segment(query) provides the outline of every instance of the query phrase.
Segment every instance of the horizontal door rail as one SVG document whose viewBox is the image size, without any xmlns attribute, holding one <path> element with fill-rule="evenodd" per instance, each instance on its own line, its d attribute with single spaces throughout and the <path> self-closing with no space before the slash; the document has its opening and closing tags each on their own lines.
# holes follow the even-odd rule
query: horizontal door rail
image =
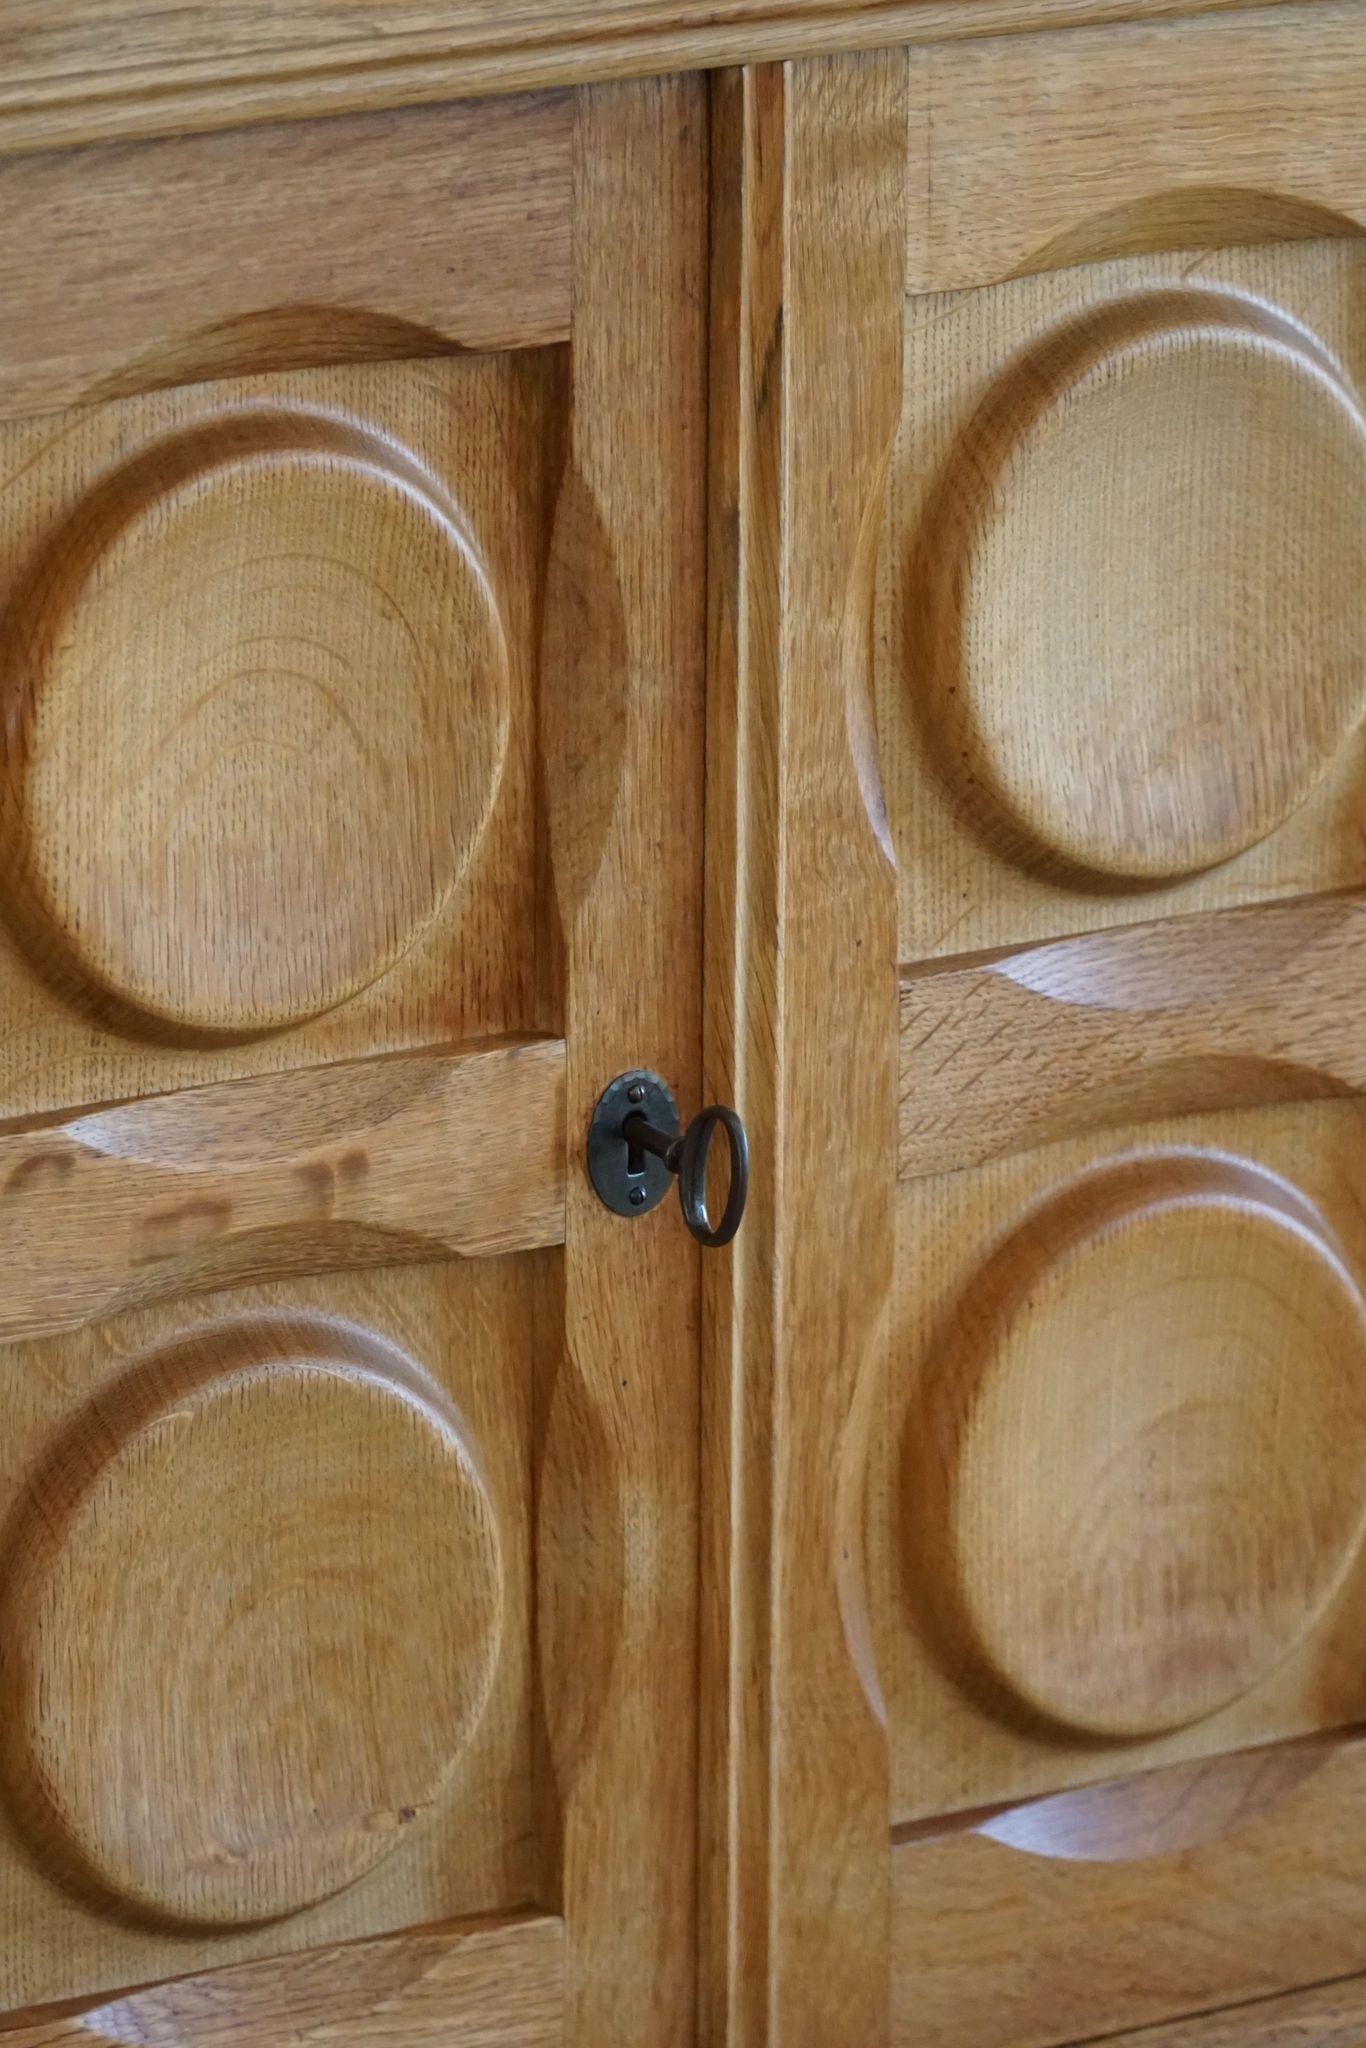
<svg viewBox="0 0 1366 2048">
<path fill-rule="evenodd" d="M 338 1268 L 492 1254 L 561 1243 L 564 1235 L 564 1044 L 558 1039 L 530 1038 L 410 1052 L 226 1082 L 0 1129 L 0 1206 L 6 1279 L 0 1294 L 0 1339 L 13 1340 L 70 1329 L 164 1296 Z"/>
</svg>

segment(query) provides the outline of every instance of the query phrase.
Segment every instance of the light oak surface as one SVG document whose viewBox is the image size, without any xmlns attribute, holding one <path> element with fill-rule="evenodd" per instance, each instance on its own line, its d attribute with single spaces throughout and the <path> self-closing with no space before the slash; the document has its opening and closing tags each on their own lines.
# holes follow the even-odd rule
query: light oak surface
<svg viewBox="0 0 1366 2048">
<path fill-rule="evenodd" d="M 639 1065 L 664 1073 L 686 1107 L 700 1083 L 704 659 L 706 107 L 700 80 L 595 88 L 576 102 L 574 404 L 566 465 L 554 519 L 541 704 L 541 756 L 547 784 L 553 963 L 566 1043 L 567 1199 L 561 1323 L 542 1360 L 538 1417 L 539 1650 L 548 1711 L 547 1804 L 559 1864 L 546 1883 L 569 1928 L 564 2032 L 569 2048 L 673 2048 L 692 2033 L 695 2015 L 699 1256 L 672 1203 L 638 1224 L 610 1214 L 590 1189 L 582 1159 L 591 1107 L 613 1076 Z"/>
<path fill-rule="evenodd" d="M 901 1184 L 897 1304 L 891 1328 L 881 1496 L 872 1507 L 882 1675 L 892 1735 L 894 1819 L 908 1821 L 1366 1717 L 1357 1647 L 1366 1597 L 1366 1407 L 1360 1103 L 1322 1102 L 1171 1120 L 1044 1148 L 972 1171 Z"/>
<path fill-rule="evenodd" d="M 1365 451 L 1356 108 L 1366 49 L 1359 10 L 1017 38 L 910 53 L 903 408 L 879 564 L 877 742 L 900 889 L 902 1110 L 896 1275 L 883 1407 L 863 1496 L 875 1663 L 890 1730 L 896 2041 L 922 2048 L 1028 2048 L 1090 2040 L 1360 1970 L 1360 1749 L 1333 1744 L 1363 1717 L 1363 1203 L 1353 924 L 1361 866 Z"/>
<path fill-rule="evenodd" d="M 558 1254 L 540 1253 L 301 1279 L 161 1303 L 78 1331 L 5 1349 L 0 1754 L 0 2012 L 527 1902 L 538 1884 L 530 1448 L 540 1307 Z"/>
<path fill-rule="evenodd" d="M 54 2000 L 528 1901 L 540 1886 L 542 1811 L 531 1710 L 533 1371 L 554 1286 L 553 1254 L 496 1257 L 500 1192 L 549 1210 L 536 1242 L 563 1239 L 562 1050 L 537 1025 L 536 643 L 565 364 L 560 351 L 356 366 L 206 383 L 7 424 L 0 542 L 6 718 L 3 1056 L 17 1331 L 64 1332 L 5 1347 L 4 1824 L 0 1831 L 0 2007 Z M 516 1047 L 449 1056 L 450 1045 L 512 1032 L 529 1055 L 522 1087 Z"/>
<path fill-rule="evenodd" d="M 1228 247 L 1233 244 L 1362 232 L 1366 224 L 1366 148 L 1357 114 L 1366 86 L 1366 49 L 1356 0 L 1332 0 L 1309 8 L 1278 7 L 1265 15 L 1158 22 L 1052 36 L 1024 36 L 913 51 L 911 60 L 908 290 L 930 292 L 1146 251 Z"/>
<path fill-rule="evenodd" d="M 886 2035 L 886 1754 L 849 1552 L 856 1541 L 863 1445 L 891 1277 L 894 899 L 873 764 L 867 640 L 883 470 L 897 412 L 905 55 L 747 71 L 719 99 L 714 295 L 723 306 L 712 367 L 720 461 L 713 473 L 712 804 L 708 886 L 716 943 L 708 964 L 708 1082 L 749 1114 L 768 1163 L 735 1268 L 712 1282 L 706 1446 L 713 1482 L 708 1654 L 712 1688 L 705 1854 L 714 1885 L 707 1952 L 710 2038 L 755 2044 L 878 2041 Z M 837 356 L 850 375 L 828 377 Z"/>
<path fill-rule="evenodd" d="M 904 406 L 883 560 L 878 705 L 889 818 L 900 861 L 902 959 L 907 962 L 1361 882 L 1362 647 L 1366 642 L 1366 358 L 1357 310 L 1366 249 L 1337 239 L 1172 257 L 1143 255 L 907 302 Z"/>
<path fill-rule="evenodd" d="M 118 1987 L 189 1977 L 272 2039 L 310 2038 L 311 1964 L 238 1985 L 215 1970 L 394 1934 L 317 2019 L 340 2041 L 391 2037 L 675 2046 L 694 2029 L 698 1253 L 672 1208 L 633 1229 L 597 1204 L 582 1169 L 586 1117 L 607 1079 L 643 1060 L 695 1106 L 700 1072 L 705 417 L 705 91 L 668 81 L 507 108 L 344 125 L 336 221 L 391 166 L 390 207 L 329 274 L 315 197 L 327 180 L 326 127 L 128 151 L 10 164 L 68 238 L 55 267 L 89 276 L 93 248 L 121 274 L 86 403 L 0 426 L 0 684 L 5 689 L 0 1047 L 15 1315 L 1 1359 L 7 1426 L 0 1472 L 0 2010 L 93 2000 L 111 2030 Z M 524 2002 L 513 1940 L 496 1994 L 486 1965 L 408 1931 L 458 1915 L 516 1912 L 534 1901 L 563 1922 L 563 1972 L 532 1967 Z M 309 362 L 313 276 L 362 296 L 366 339 Z M 177 263 L 168 210 L 180 179 L 199 239 L 235 280 L 231 307 Z M 40 303 L 27 342 L 99 346 L 87 311 Z M 182 2008 L 170 1988 L 128 2006 L 126 2025 L 175 2030 Z M 310 186 L 316 270 L 290 264 Z M 256 178 L 240 218 L 223 193 Z"/>
<path fill-rule="evenodd" d="M 110 146 L 0 162 L 0 417 L 215 377 L 332 362 L 535 345 L 564 339 L 569 331 L 572 108 L 563 94 L 392 115 L 269 127 L 252 133 L 169 139 L 142 150 Z M 319 189 L 327 192 L 327 227 L 319 231 Z"/>
<path fill-rule="evenodd" d="M 36 2016 L 0 2033 L 17 2048 L 229 2048 L 397 2048 L 560 2048 L 563 1926 L 550 1916 L 529 1916 L 453 1927 L 236 1968 L 213 1976 L 183 1979 L 60 2016 Z"/>
<path fill-rule="evenodd" d="M 1361 991 L 1366 980 L 1366 920 L 1359 895 L 1306 898 L 1093 933 L 958 962 L 935 963 L 904 975 L 901 990 L 901 1174 L 910 1177 L 971 1167 L 999 1155 L 1151 1116 L 1358 1092 L 1366 1086 L 1366 1052 L 1360 1026 Z"/>
<path fill-rule="evenodd" d="M 1115 2038 L 1121 2048 L 1211 2048 L 1359 2048 L 1366 2035 L 1366 1981 L 1351 1979 L 1220 2013 L 1213 2013 Z"/>
<path fill-rule="evenodd" d="M 564 1045 L 545 1040 L 460 1051 L 417 1053 L 229 1083 L 116 1106 L 0 1135 L 0 1204 L 14 1277 L 0 1312 L 0 1341 L 71 1329 L 149 1300 L 294 1272 L 503 1252 L 561 1243 L 564 1235 Z"/>
<path fill-rule="evenodd" d="M 6 694 L 0 919 L 0 1107 L 10 1117 L 409 1047 L 525 1031 L 536 1021 L 536 680 L 545 554 L 563 403 L 563 354 L 541 349 L 492 357 L 341 366 L 182 387 L 0 426 L 0 674 Z"/>
<path fill-rule="evenodd" d="M 42 2043 L 564 2042 L 566 2048 L 1045 2048 L 1212 2016 L 1360 1971 L 1366 1596 L 1366 1119 L 1356 1038 L 1366 696 L 1366 165 L 1359 139 L 1366 19 L 1343 0 L 1222 10 L 1174 0 L 853 0 L 429 5 L 204 9 L 74 0 L 0 14 L 0 1203 L 11 1222 L 0 1341 L 0 2011 Z M 672 1205 L 628 1222 L 598 1204 L 583 1173 L 584 1128 L 605 1083 L 632 1065 L 744 1111 L 755 1151 L 750 1216 L 730 1252 L 700 1257 Z M 556 81 L 576 90 L 398 109 Z M 705 80 L 666 71 L 781 56 Z"/>
<path fill-rule="evenodd" d="M 231 10 L 160 0 L 152 8 L 123 0 L 64 0 L 60 7 L 0 21 L 0 152 L 85 141 L 101 136 L 144 135 L 500 92 L 895 44 L 910 38 L 957 37 L 1193 12 L 1228 0 L 872 0 L 608 0 L 403 0 L 360 0 L 340 11 L 325 0 L 254 1 Z"/>
<path fill-rule="evenodd" d="M 969 1832 L 895 1847 L 894 2042 L 898 2048 L 1046 2048 L 1104 2038 L 1139 2025 L 1269 1997 L 1295 1986 L 1366 1969 L 1361 1900 L 1366 1868 L 1360 1812 L 1366 1792 L 1366 1757 L 1359 1742 L 1345 1744 L 1295 1785 L 1268 1760 L 1274 1795 L 1261 1811 L 1243 1759 L 1234 1759 L 1232 1799 L 1221 1785 L 1231 1766 L 1221 1761 L 1135 1781 L 1131 1787 L 1134 1860 L 1077 1861 Z M 1206 1807 L 1216 1831 L 1202 1844 L 1144 1855 L 1153 1816 Z M 1245 2014 L 1228 2014 L 1219 2047 L 1334 2043 L 1328 2004 L 1323 2033 L 1240 2033 Z M 1184 2021 L 1154 2035 L 1163 2048 L 1185 2040 L 1203 2041 L 1196 2022 Z"/>
</svg>

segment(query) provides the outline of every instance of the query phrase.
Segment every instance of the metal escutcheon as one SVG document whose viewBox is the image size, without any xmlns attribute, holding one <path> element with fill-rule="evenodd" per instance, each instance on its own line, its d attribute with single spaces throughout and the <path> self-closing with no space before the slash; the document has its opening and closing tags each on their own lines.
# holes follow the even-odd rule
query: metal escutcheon
<svg viewBox="0 0 1366 2048">
<path fill-rule="evenodd" d="M 716 1105 L 703 1109 L 682 1133 L 675 1098 L 665 1082 L 650 1070 L 632 1070 L 616 1078 L 602 1094 L 590 1124 L 587 1156 L 590 1179 L 601 1200 L 612 1212 L 625 1216 L 643 1216 L 659 1205 L 676 1175 L 684 1220 L 691 1234 L 704 1246 L 719 1247 L 732 1241 L 743 1217 L 748 1192 L 749 1148 L 743 1121 L 732 1108 Z M 725 1209 L 718 1223 L 712 1224 L 707 1204 L 708 1165 L 716 1131 L 724 1131 L 730 1151 L 730 1183 Z"/>
</svg>

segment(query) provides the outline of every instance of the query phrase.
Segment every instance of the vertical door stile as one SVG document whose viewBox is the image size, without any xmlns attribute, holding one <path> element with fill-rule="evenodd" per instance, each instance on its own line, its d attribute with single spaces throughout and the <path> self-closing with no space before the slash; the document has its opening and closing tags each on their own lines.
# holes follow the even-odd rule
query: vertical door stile
<svg viewBox="0 0 1366 2048">
<path fill-rule="evenodd" d="M 906 53 L 755 68 L 717 82 L 714 151 L 707 1088 L 741 1107 L 761 1165 L 734 1264 L 707 1272 L 705 1633 L 704 2039 L 752 2047 L 887 2038 L 887 1753 L 864 1612 L 861 1530 L 866 1414 L 880 1366 L 893 1263 L 896 942 L 895 879 L 882 816 L 868 670 L 872 585 L 886 469 L 900 402 Z"/>
<path fill-rule="evenodd" d="M 576 100 L 573 393 L 569 448 L 552 546 L 543 669 L 541 743 L 567 1060 L 568 1187 L 562 1343 L 541 1392 L 539 1633 L 568 1955 L 565 2041 L 579 2048 L 670 2048 L 693 2038 L 695 1994 L 696 1677 L 698 1250 L 671 1206 L 636 1222 L 610 1214 L 587 1183 L 583 1151 L 591 1110 L 609 1080 L 628 1067 L 655 1069 L 691 1104 L 700 1079 L 704 539 L 706 96 L 698 79 L 586 89 Z"/>
</svg>

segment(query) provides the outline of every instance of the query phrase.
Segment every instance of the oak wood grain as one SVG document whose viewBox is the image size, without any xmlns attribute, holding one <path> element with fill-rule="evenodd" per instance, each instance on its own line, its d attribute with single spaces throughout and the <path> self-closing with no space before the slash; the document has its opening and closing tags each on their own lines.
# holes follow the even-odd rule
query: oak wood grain
<svg viewBox="0 0 1366 2048">
<path fill-rule="evenodd" d="M 1153 1116 L 1357 1092 L 1366 1087 L 1360 1007 L 1366 980 L 1366 905 L 1358 895 L 1330 895 L 1126 927 L 911 972 L 901 981 L 901 1175 L 963 1170 L 998 1155 Z"/>
<path fill-rule="evenodd" d="M 535 784 L 536 663 L 567 351 L 555 348 L 431 360 L 337 365 L 185 386 L 0 425 L 0 671 L 7 707 L 0 809 L 0 1111 L 9 1119 L 268 1071 L 526 1032 L 534 1027 L 539 806 Z"/>
<path fill-rule="evenodd" d="M 878 645 L 879 742 L 900 879 L 904 963 L 1359 884 L 1364 876 L 1358 814 L 1366 741 L 1359 717 L 1366 620 L 1366 356 L 1358 313 L 1366 243 L 1322 238 L 1171 255 L 1140 254 L 907 301 L 903 424 L 892 472 Z"/>
<path fill-rule="evenodd" d="M 861 1618 L 863 1590 L 854 1556 L 867 1422 L 891 1277 L 894 880 L 881 832 L 866 671 L 874 550 L 899 386 L 905 56 L 896 52 L 751 71 L 723 87 L 717 131 L 714 404 L 711 837 L 709 842 L 708 1085 L 751 1117 L 761 1163 L 732 1272 L 708 1277 L 709 1679 L 706 2002 L 713 2038 L 746 2043 L 882 2042 L 886 2031 L 886 1751 Z"/>
<path fill-rule="evenodd" d="M 1229 0 L 873 0 L 634 0 L 463 0 L 351 6 L 342 17 L 324 0 L 253 1 L 230 10 L 161 0 L 151 8 L 123 0 L 71 0 L 55 13 L 26 16 L 3 31 L 0 95 L 0 152 L 116 136 L 144 135 L 500 92 L 895 44 L 910 38 L 960 37 L 1191 12 Z"/>
<path fill-rule="evenodd" d="M 93 2005 L 14 2017 L 0 2029 L 0 2039 L 21 2048 L 248 2048 L 428 2048 L 557 2048 L 561 2040 L 563 1925 L 552 1916 L 526 1916 L 413 1932 L 385 1939 L 238 1966 L 138 1990 Z"/>
<path fill-rule="evenodd" d="M 1361 1812 L 1366 1786 L 1366 1748 L 1357 1740 L 1345 1743 L 1284 1797 L 1199 1846 L 1117 1862 L 1061 1860 L 970 1833 L 904 1844 L 893 1851 L 895 1898 L 895 2042 L 904 2048 L 1056 2048 L 1189 2012 L 1274 1996 L 1309 1981 L 1345 1976 L 1366 1966 L 1360 1902 L 1366 1878 Z M 1209 2039 L 1221 2048 L 1358 2041 L 1360 2032 L 1332 2032 L 1332 2000 L 1323 2007 L 1324 2032 L 1318 2033 L 1313 1994 L 1304 1994 L 1302 2033 L 1255 2032 L 1259 2006 L 1229 2014 Z M 1218 1759 L 1195 1772 L 1158 1773 L 1139 1796 L 1150 1803 L 1220 1800 L 1219 1778 L 1230 1767 Z M 1153 2048 L 1205 2039 L 1184 2022 L 1151 2035 Z M 1165 1795 L 1162 1781 L 1173 1774 L 1179 1782 Z"/>
<path fill-rule="evenodd" d="M 567 1188 L 562 1314 L 544 1352 L 538 1433 L 539 1637 L 548 1716 L 546 1807 L 555 1855 L 546 1882 L 567 1923 L 565 2034 L 569 2048 L 670 2048 L 692 2037 L 695 2011 L 699 1252 L 671 1204 L 636 1222 L 611 1215 L 590 1187 L 584 1165 L 584 1136 L 595 1100 L 619 1072 L 644 1065 L 666 1076 L 686 1113 L 700 1084 L 704 655 L 706 107 L 699 79 L 592 88 L 576 100 L 573 403 L 567 460 L 554 522 L 542 675 L 540 754 L 547 804 L 547 977 L 566 1040 Z"/>
<path fill-rule="evenodd" d="M 915 50 L 911 59 L 908 291 L 920 293 L 1153 250 L 1191 250 L 1278 239 L 1360 234 L 1366 224 L 1366 148 L 1357 114 L 1366 85 L 1366 23 L 1353 0 L 1218 19 L 1158 22 Z"/>
<path fill-rule="evenodd" d="M 1219 2012 L 1206 2012 L 1134 2033 L 1106 2036 L 1118 2048 L 1359 2048 L 1366 2035 L 1366 1981 L 1358 1976 Z"/>
<path fill-rule="evenodd" d="M 311 124 L 270 125 L 245 134 L 172 138 L 141 149 L 106 146 L 0 163 L 0 418 L 205 379 L 325 363 L 530 346 L 565 339 L 569 326 L 570 107 L 563 94 Z M 328 218 L 320 223 L 317 199 L 325 188 Z"/>
<path fill-rule="evenodd" d="M 884 1424 L 870 1497 L 876 1632 L 891 1733 L 894 1821 L 900 1825 L 1362 1720 L 1366 1707 L 1358 1649 L 1366 1587 L 1366 1241 L 1359 1146 L 1366 1110 L 1357 1098 L 1224 1110 L 1115 1128 L 899 1186 L 897 1287 Z"/>
<path fill-rule="evenodd" d="M 782 1878 L 773 1870 L 771 1777 L 775 1737 L 772 1683 L 773 1465 L 779 1306 L 776 1282 L 779 1100 L 776 1061 L 780 877 L 777 832 L 780 811 L 777 649 L 781 638 L 782 464 L 786 376 L 764 375 L 781 343 L 786 187 L 785 78 L 777 67 L 753 67 L 719 76 L 711 90 L 711 374 L 709 392 L 707 843 L 704 1066 L 706 1094 L 741 1108 L 756 1165 L 742 1230 L 727 1259 L 703 1261 L 703 1395 L 702 1706 L 700 1760 L 700 1990 L 703 2039 L 754 2048 L 768 2040 L 770 1923 Z"/>
<path fill-rule="evenodd" d="M 1099 1782 L 974 1816 L 958 1816 L 946 1827 L 930 1822 L 918 1830 L 893 1828 L 893 1842 L 957 1831 L 960 1825 L 1014 1849 L 1040 1857 L 1099 1864 L 1130 1863 L 1202 1847 L 1277 1807 L 1357 1737 L 1335 1731 L 1233 1752 L 1220 1757 Z"/>
<path fill-rule="evenodd" d="M 6 1820 L 0 1840 L 0 2009 L 112 1994 L 122 1988 L 518 1906 L 537 1895 L 540 1862 L 534 1765 L 533 1398 L 540 1297 L 553 1280 L 559 1254 L 536 1252 L 301 1277 L 156 1303 L 72 1332 L 7 1344 L 0 1356 L 6 1424 L 0 1448 L 0 1770 Z"/>
<path fill-rule="evenodd" d="M 558 1243 L 564 1234 L 564 1044 L 547 1040 L 411 1054 L 227 1083 L 100 1109 L 0 1134 L 0 1212 L 4 1217 L 12 1274 L 0 1317 L 0 1341 L 69 1329 L 156 1298 L 289 1274 L 458 1255 L 475 1256 Z"/>
</svg>

